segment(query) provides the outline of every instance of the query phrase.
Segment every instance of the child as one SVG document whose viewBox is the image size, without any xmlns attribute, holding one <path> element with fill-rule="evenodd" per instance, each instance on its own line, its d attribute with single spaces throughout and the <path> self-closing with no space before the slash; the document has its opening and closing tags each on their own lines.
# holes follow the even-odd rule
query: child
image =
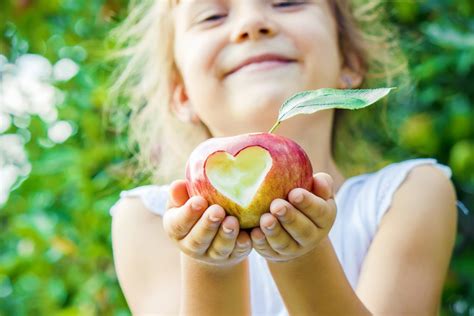
<svg viewBox="0 0 474 316">
<path fill-rule="evenodd" d="M 323 88 L 356 88 L 367 85 L 380 56 L 388 56 L 381 68 L 390 66 L 390 45 L 380 45 L 377 51 L 368 49 L 345 0 L 160 0 L 133 12 L 118 33 L 128 40 L 139 34 L 139 41 L 127 42 L 131 57 L 116 85 L 116 89 L 128 88 L 136 105 L 132 113 L 133 137 L 138 140 L 144 161 L 154 163 L 159 179 L 174 179 L 170 184 L 144 186 L 122 193 L 120 201 L 111 209 L 114 258 L 119 281 L 132 312 L 137 315 L 286 315 L 361 315 L 366 314 L 415 315 L 436 314 L 454 242 L 456 229 L 456 199 L 448 167 L 437 164 L 434 159 L 418 159 L 392 164 L 376 172 L 345 178 L 333 157 L 335 110 L 327 110 L 309 115 L 300 115 L 283 122 L 276 133 L 291 138 L 303 147 L 309 156 L 315 172 L 312 193 L 298 187 L 290 192 L 287 199 L 274 200 L 268 212 L 261 216 L 260 226 L 248 231 L 239 230 L 237 218 L 226 215 L 222 206 L 209 204 L 201 197 L 188 195 L 183 178 L 185 162 L 192 148 L 205 138 L 268 131 L 276 119 L 279 107 L 285 99 L 299 91 Z M 361 16 L 374 2 L 370 1 L 357 12 Z"/>
</svg>

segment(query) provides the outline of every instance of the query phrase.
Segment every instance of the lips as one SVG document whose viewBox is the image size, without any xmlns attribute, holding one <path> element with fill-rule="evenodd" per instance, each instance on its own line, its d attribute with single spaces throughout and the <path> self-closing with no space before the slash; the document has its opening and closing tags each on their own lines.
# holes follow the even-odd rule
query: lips
<svg viewBox="0 0 474 316">
<path fill-rule="evenodd" d="M 262 54 L 264 55 L 260 55 L 249 58 L 240 63 L 229 71 L 226 75 L 227 76 L 232 74 L 244 67 L 248 65 L 253 64 L 267 62 L 273 62 L 286 63 L 293 62 L 296 60 L 281 55 L 273 54 Z"/>
</svg>

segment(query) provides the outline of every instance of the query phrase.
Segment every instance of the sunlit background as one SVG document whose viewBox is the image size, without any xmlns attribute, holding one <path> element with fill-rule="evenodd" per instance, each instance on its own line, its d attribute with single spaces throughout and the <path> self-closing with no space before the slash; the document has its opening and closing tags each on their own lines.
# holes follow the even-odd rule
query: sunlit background
<svg viewBox="0 0 474 316">
<path fill-rule="evenodd" d="M 117 136 L 105 119 L 103 111 L 107 90 L 107 81 L 114 67 L 106 59 L 106 34 L 125 14 L 128 0 L 0 0 L 0 315 L 130 315 L 117 281 L 112 260 L 109 207 L 117 200 L 119 191 L 143 183 L 143 179 L 129 180 L 132 165 L 128 162 L 124 134 Z M 387 1 L 390 17 L 400 28 L 403 45 L 410 62 L 415 91 L 398 113 L 402 118 L 396 132 L 397 151 L 387 153 L 387 161 L 394 161 L 416 157 L 433 157 L 452 168 L 459 201 L 459 231 L 454 255 L 444 288 L 441 315 L 474 315 L 474 28 L 474 3 L 470 0 L 433 0 L 421 1 Z M 392 112 L 397 114 L 396 104 L 391 104 Z"/>
</svg>

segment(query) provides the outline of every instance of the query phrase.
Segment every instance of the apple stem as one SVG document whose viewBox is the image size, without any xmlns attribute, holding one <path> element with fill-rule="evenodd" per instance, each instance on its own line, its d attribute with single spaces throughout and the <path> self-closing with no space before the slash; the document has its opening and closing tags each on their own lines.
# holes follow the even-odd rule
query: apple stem
<svg viewBox="0 0 474 316">
<path fill-rule="evenodd" d="M 279 121 L 277 121 L 272 127 L 269 132 L 270 133 L 271 133 L 278 127 L 281 122 Z"/>
</svg>

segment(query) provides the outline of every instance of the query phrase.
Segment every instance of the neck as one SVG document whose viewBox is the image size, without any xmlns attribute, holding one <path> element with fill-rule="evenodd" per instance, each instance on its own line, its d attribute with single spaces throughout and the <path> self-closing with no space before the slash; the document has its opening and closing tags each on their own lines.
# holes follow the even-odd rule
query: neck
<svg viewBox="0 0 474 316">
<path fill-rule="evenodd" d="M 330 175 L 333 179 L 335 192 L 337 192 L 344 182 L 345 178 L 337 166 L 332 156 L 331 147 L 331 135 L 333 120 L 334 110 L 326 110 L 310 115 L 300 115 L 283 122 L 274 133 L 280 135 L 290 138 L 299 144 L 305 151 L 308 155 L 312 164 L 314 173 L 324 172 Z"/>
</svg>

